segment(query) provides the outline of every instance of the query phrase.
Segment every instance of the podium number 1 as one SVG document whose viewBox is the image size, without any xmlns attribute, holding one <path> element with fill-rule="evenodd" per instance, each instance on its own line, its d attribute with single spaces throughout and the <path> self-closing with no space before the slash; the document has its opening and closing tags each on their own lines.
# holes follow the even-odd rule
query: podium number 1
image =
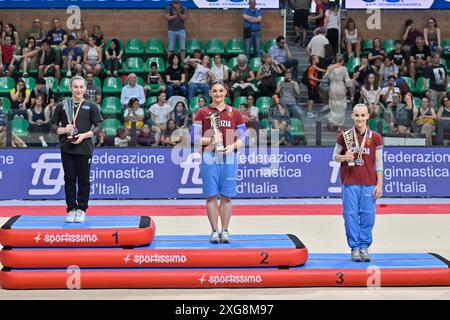
<svg viewBox="0 0 450 320">
<path fill-rule="evenodd" d="M 119 234 L 117 231 L 111 236 L 115 238 L 115 243 L 118 244 L 119 242 Z"/>
</svg>

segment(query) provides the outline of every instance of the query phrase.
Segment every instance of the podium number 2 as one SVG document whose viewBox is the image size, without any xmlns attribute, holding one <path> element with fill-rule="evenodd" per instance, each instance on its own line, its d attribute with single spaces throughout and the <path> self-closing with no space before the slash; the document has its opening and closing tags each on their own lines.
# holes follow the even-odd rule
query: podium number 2
<svg viewBox="0 0 450 320">
<path fill-rule="evenodd" d="M 118 244 L 119 242 L 119 234 L 120 233 L 116 232 L 111 236 L 115 238 L 115 243 Z"/>
<path fill-rule="evenodd" d="M 268 252 L 261 252 L 260 254 L 263 258 L 260 263 L 261 264 L 268 264 L 268 260 L 267 262 L 269 256 Z"/>
</svg>

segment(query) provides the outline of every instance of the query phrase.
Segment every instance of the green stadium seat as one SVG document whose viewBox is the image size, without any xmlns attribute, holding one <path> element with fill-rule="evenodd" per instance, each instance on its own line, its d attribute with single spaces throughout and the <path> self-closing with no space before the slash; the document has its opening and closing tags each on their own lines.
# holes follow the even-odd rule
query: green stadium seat
<svg viewBox="0 0 450 320">
<path fill-rule="evenodd" d="M 192 55 L 196 49 L 200 49 L 203 53 L 204 51 L 204 45 L 202 40 L 200 39 L 188 39 L 186 42 L 186 52 L 188 55 Z"/>
<path fill-rule="evenodd" d="M 414 97 L 413 100 L 413 104 L 414 108 L 420 109 L 419 108 L 421 107 L 422 103 L 421 99 L 417 97 Z"/>
<path fill-rule="evenodd" d="M 120 94 L 123 86 L 122 87 L 122 82 L 120 78 L 118 77 L 106 77 L 104 81 L 102 90 L 104 94 L 111 94 L 115 95 L 116 94 Z"/>
<path fill-rule="evenodd" d="M 293 137 L 300 137 L 304 136 L 304 130 L 302 121 L 296 118 L 291 118 L 291 133 Z"/>
<path fill-rule="evenodd" d="M 121 102 L 119 98 L 114 96 L 110 96 L 112 97 L 107 97 L 102 100 L 102 104 L 101 109 L 102 113 L 105 117 L 112 116 L 118 116 L 122 115 L 123 112 Z"/>
<path fill-rule="evenodd" d="M 264 114 L 268 114 L 268 112 L 270 108 L 272 105 L 272 99 L 271 97 L 263 96 L 262 97 L 258 97 L 256 101 L 256 106 L 259 110 L 260 113 Z"/>
<path fill-rule="evenodd" d="M 373 39 L 371 38 L 366 38 L 368 39 L 363 39 L 363 50 L 368 51 L 373 48 Z"/>
<path fill-rule="evenodd" d="M 157 69 L 159 73 L 164 74 L 165 74 L 166 68 L 166 66 L 163 59 L 159 57 L 151 57 L 147 59 L 146 64 L 146 71 L 149 72 L 151 68 L 151 64 L 152 62 L 156 62 L 157 64 Z"/>
<path fill-rule="evenodd" d="M 245 52 L 245 48 L 243 40 L 240 38 L 232 38 L 234 39 L 230 39 L 227 43 L 226 52 L 227 56 L 237 56 L 240 54 L 246 53 Z"/>
<path fill-rule="evenodd" d="M 145 103 L 147 107 L 149 107 L 155 103 L 157 102 L 157 97 L 155 96 L 151 96 L 146 99 L 146 103 Z"/>
<path fill-rule="evenodd" d="M 403 80 L 408 84 L 410 88 L 410 92 L 414 95 L 415 94 L 417 90 L 416 91 L 416 86 L 413 79 L 409 77 L 402 77 Z"/>
<path fill-rule="evenodd" d="M 27 78 L 21 77 L 23 78 L 19 78 L 21 79 L 25 82 L 27 89 L 29 89 L 31 91 L 35 88 L 36 84 L 36 82 L 34 78 L 30 77 L 25 77 Z"/>
<path fill-rule="evenodd" d="M 284 81 L 284 76 L 279 76 L 277 77 L 276 78 L 276 82 L 277 86 L 280 82 Z"/>
<path fill-rule="evenodd" d="M 225 97 L 224 100 L 224 102 L 228 105 L 232 106 L 233 105 L 231 99 L 229 97 Z"/>
<path fill-rule="evenodd" d="M 384 48 L 386 51 L 386 53 L 390 53 L 395 47 L 395 40 L 393 39 L 385 39 L 384 41 L 383 39 L 382 48 Z"/>
<path fill-rule="evenodd" d="M 268 119 L 266 118 L 265 118 L 260 121 L 260 125 L 262 126 L 262 129 L 266 129 L 268 131 L 268 135 L 270 135 L 272 129 L 272 125 Z"/>
<path fill-rule="evenodd" d="M 206 45 L 206 54 L 211 56 L 217 54 L 219 54 L 224 55 L 225 51 L 224 44 L 222 40 L 215 38 L 213 38 L 208 41 Z"/>
<path fill-rule="evenodd" d="M 102 126 L 105 131 L 106 135 L 111 137 L 116 136 L 116 130 L 121 127 L 121 123 L 118 119 L 112 118 L 108 118 L 110 119 L 104 119 L 102 122 Z"/>
<path fill-rule="evenodd" d="M 29 133 L 28 131 L 29 125 L 28 121 L 22 118 L 17 118 L 11 121 L 12 132 L 19 137 L 27 137 Z"/>
<path fill-rule="evenodd" d="M 9 99 L 5 97 L 0 97 L 1 104 L 0 108 L 0 112 L 5 112 L 3 113 L 9 114 L 11 111 L 11 103 Z"/>
<path fill-rule="evenodd" d="M 423 83 L 423 77 L 421 77 L 417 79 L 416 84 L 416 93 L 420 96 L 426 95 L 425 94 L 425 89 Z M 429 88 L 430 80 L 431 79 L 427 79 L 427 88 Z"/>
<path fill-rule="evenodd" d="M 266 52 L 269 52 L 270 48 L 275 45 L 277 44 L 276 39 L 270 39 L 266 41 L 266 46 L 265 44 Z"/>
<path fill-rule="evenodd" d="M 262 39 L 260 43 L 260 48 L 261 54 L 266 52 L 264 44 L 262 41 Z M 250 49 L 250 54 L 253 55 L 255 54 L 255 51 L 253 43 L 252 42 Z"/>
<path fill-rule="evenodd" d="M 146 87 L 150 90 L 150 94 L 157 95 L 159 93 L 161 85 L 159 84 L 148 84 L 144 87 Z"/>
<path fill-rule="evenodd" d="M 66 78 L 62 78 L 60 82 L 60 86 L 59 90 L 60 94 L 69 94 L 71 93 L 70 84 L 70 78 L 64 77 Z"/>
<path fill-rule="evenodd" d="M 9 96 L 11 90 L 15 88 L 15 82 L 13 78 L 9 77 L 0 77 L 0 94 Z"/>
<path fill-rule="evenodd" d="M 234 57 L 230 59 L 228 63 L 228 67 L 230 68 L 231 71 L 237 64 L 237 59 L 238 58 Z"/>
<path fill-rule="evenodd" d="M 446 59 L 450 58 L 450 39 L 443 39 L 441 42 L 441 46 L 443 50 L 442 53 L 442 54 Z"/>
<path fill-rule="evenodd" d="M 136 55 L 143 55 L 144 53 L 144 45 L 142 41 L 142 40 L 134 38 L 127 40 L 125 48 L 125 53 L 127 56 Z"/>
<path fill-rule="evenodd" d="M 261 59 L 259 57 L 255 57 L 251 59 L 249 63 L 249 66 L 255 74 L 256 77 L 256 72 L 257 72 L 262 63 L 261 64 Z"/>
<path fill-rule="evenodd" d="M 166 52 L 163 42 L 159 39 L 149 39 L 146 44 L 145 51 L 148 55 L 153 56 L 164 56 Z"/>
<path fill-rule="evenodd" d="M 382 125 L 382 134 L 387 134 L 390 132 L 388 123 L 387 122 L 385 119 L 377 118 L 372 118 L 368 120 L 368 125 L 370 129 L 376 132 L 378 131 L 378 123 L 380 120 L 383 124 Z"/>
<path fill-rule="evenodd" d="M 44 77 L 45 81 L 46 81 L 46 85 L 52 89 L 54 93 L 60 92 L 59 91 L 59 87 L 58 80 L 54 77 L 47 76 L 49 77 Z"/>
<path fill-rule="evenodd" d="M 136 83 L 139 85 L 144 86 L 145 84 L 145 82 L 143 78 L 139 76 L 137 76 L 136 79 Z M 128 78 L 126 78 L 124 85 L 124 86 L 127 85 L 128 85 Z"/>
<path fill-rule="evenodd" d="M 356 57 L 350 57 L 348 60 L 347 64 L 347 68 L 350 76 L 352 76 L 355 68 L 361 64 L 361 59 Z"/>
<path fill-rule="evenodd" d="M 245 96 L 242 96 L 234 98 L 233 108 L 234 106 L 237 109 L 239 109 L 239 106 L 243 103 L 247 103 L 247 97 Z"/>
<path fill-rule="evenodd" d="M 122 70 L 123 73 L 145 73 L 144 64 L 142 58 L 138 57 L 131 57 L 126 59 L 124 66 Z"/>
</svg>

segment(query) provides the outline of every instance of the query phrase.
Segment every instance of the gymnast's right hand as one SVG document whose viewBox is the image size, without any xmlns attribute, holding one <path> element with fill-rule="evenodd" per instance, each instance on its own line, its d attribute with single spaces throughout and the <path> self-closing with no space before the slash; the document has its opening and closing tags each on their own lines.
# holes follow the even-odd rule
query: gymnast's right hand
<svg viewBox="0 0 450 320">
<path fill-rule="evenodd" d="M 345 161 L 353 161 L 354 159 L 354 153 L 350 151 L 347 151 L 344 156 Z"/>
</svg>

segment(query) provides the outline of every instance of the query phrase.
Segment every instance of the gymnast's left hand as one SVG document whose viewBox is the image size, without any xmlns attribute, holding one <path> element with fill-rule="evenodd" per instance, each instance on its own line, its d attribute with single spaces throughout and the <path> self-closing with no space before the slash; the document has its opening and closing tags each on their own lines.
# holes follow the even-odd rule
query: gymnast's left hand
<svg viewBox="0 0 450 320">
<path fill-rule="evenodd" d="M 74 141 L 73 140 L 72 144 L 80 144 L 84 139 L 84 134 L 78 134 L 74 137 L 78 139 Z"/>
<path fill-rule="evenodd" d="M 233 153 L 235 148 L 234 145 L 235 144 L 230 144 L 232 145 L 228 145 L 225 147 L 224 148 L 222 152 L 223 154 L 227 155 Z"/>
<path fill-rule="evenodd" d="M 373 192 L 373 197 L 374 195 L 375 199 L 380 199 L 382 196 L 383 189 L 382 186 L 378 185 L 376 185 Z"/>
</svg>

